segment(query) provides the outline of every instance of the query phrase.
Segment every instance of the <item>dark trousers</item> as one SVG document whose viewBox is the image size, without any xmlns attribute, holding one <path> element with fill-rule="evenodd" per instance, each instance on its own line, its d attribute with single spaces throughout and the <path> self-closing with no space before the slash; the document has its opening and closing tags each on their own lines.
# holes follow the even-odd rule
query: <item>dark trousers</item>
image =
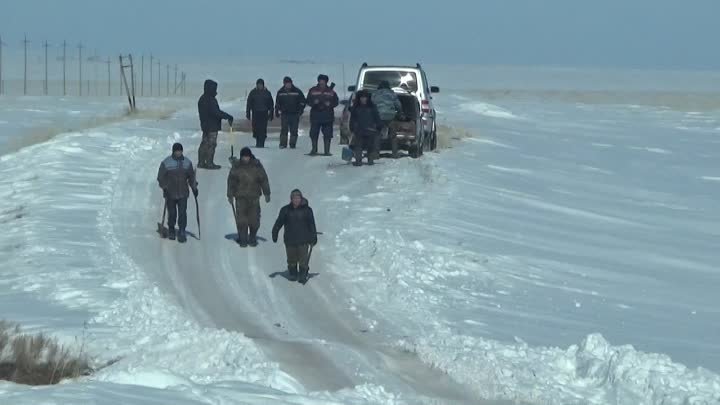
<svg viewBox="0 0 720 405">
<path fill-rule="evenodd" d="M 235 199 L 235 218 L 239 241 L 244 242 L 255 238 L 260 225 L 260 220 L 261 212 L 259 198 L 253 197 L 239 197 Z"/>
<path fill-rule="evenodd" d="M 288 269 L 292 272 L 297 271 L 298 266 L 301 271 L 307 271 L 309 268 L 309 244 L 291 245 L 285 244 L 286 249 Z"/>
<path fill-rule="evenodd" d="M 214 163 L 214 157 L 215 151 L 217 144 L 217 140 L 218 132 L 204 132 L 202 136 L 202 140 L 200 146 L 199 145 L 198 160 L 198 166 L 203 167 Z"/>
<path fill-rule="evenodd" d="M 168 229 L 172 231 L 175 227 L 177 221 L 178 226 L 181 231 L 185 230 L 187 223 L 187 198 L 182 198 L 180 199 L 166 199 L 166 203 L 168 214 Z"/>
<path fill-rule="evenodd" d="M 354 140 L 353 151 L 356 162 L 361 162 L 363 155 L 363 150 L 367 151 L 368 162 L 372 162 L 375 158 L 376 146 L 376 140 L 380 137 L 374 132 L 368 132 L 367 134 L 358 137 L 358 139 Z"/>
<path fill-rule="evenodd" d="M 333 122 L 317 123 L 319 122 L 311 122 L 311 126 L 309 135 L 311 139 L 312 145 L 312 149 L 311 154 L 317 153 L 318 145 L 318 140 L 320 132 L 322 131 L 324 140 L 324 151 L 327 155 L 329 152 L 331 140 L 333 137 Z"/>
<path fill-rule="evenodd" d="M 253 136 L 256 140 L 256 147 L 264 147 L 265 140 L 267 137 L 267 133 L 268 119 L 267 112 L 259 112 L 257 113 L 253 112 L 252 121 L 252 126 Z"/>
<path fill-rule="evenodd" d="M 393 159 L 394 158 L 398 157 L 399 151 L 399 146 L 394 126 L 392 124 L 393 120 L 387 120 L 382 122 L 385 130 L 386 128 L 388 135 L 388 139 L 390 140 Z M 377 136 L 375 140 L 375 146 L 374 155 L 376 159 L 379 159 L 380 146 L 382 141 L 381 136 Z"/>
<path fill-rule="evenodd" d="M 282 113 L 281 118 L 280 147 L 287 147 L 288 143 L 288 131 L 290 134 L 290 147 L 295 148 L 298 137 L 298 131 L 300 115 L 296 113 Z"/>
</svg>

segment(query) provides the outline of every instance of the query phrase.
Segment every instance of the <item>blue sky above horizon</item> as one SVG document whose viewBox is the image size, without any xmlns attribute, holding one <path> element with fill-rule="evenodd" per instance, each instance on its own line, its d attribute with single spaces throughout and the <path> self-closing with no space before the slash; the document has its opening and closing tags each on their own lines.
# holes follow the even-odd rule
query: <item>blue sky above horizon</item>
<svg viewBox="0 0 720 405">
<path fill-rule="evenodd" d="M 8 1 L 0 7 L 0 31 L 9 51 L 20 49 L 23 35 L 27 34 L 37 49 L 45 38 L 56 45 L 65 40 L 74 45 L 80 41 L 104 54 L 127 52 L 163 55 L 177 60 L 214 62 L 233 59 L 350 61 L 365 60 L 387 63 L 397 60 L 455 64 L 520 65 L 678 69 L 720 69 L 720 53 L 716 52 L 720 26 L 715 20 L 720 13 L 720 1 L 700 0 L 685 2 L 666 0 L 552 0 L 432 1 L 419 8 L 420 1 L 396 0 L 367 0 L 359 2 L 321 0 L 304 2 L 286 0 L 250 2 L 227 0 L 201 2 L 159 0 L 147 1 L 74 0 L 66 2 L 47 0 Z"/>
</svg>

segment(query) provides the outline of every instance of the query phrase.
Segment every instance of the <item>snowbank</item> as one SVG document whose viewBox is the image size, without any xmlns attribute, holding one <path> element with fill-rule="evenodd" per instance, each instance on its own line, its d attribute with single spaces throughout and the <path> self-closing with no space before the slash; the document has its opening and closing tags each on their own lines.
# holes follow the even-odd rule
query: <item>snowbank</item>
<svg viewBox="0 0 720 405">
<path fill-rule="evenodd" d="M 532 403 L 575 404 L 710 405 L 720 402 L 720 376 L 704 369 L 690 369 L 673 361 L 666 355 L 640 352 L 631 346 L 613 346 L 600 334 L 590 334 L 579 344 L 563 349 L 554 347 L 530 346 L 518 338 L 510 343 L 481 336 L 501 327 L 508 315 L 526 317 L 527 324 L 548 321 L 570 323 L 570 319 L 543 319 L 531 308 L 521 313 L 522 301 L 545 294 L 552 300 L 552 291 L 530 289 L 517 284 L 522 278 L 538 284 L 549 275 L 521 268 L 528 265 L 510 256 L 482 255 L 483 248 L 472 235 L 503 235 L 475 213 L 479 209 L 491 216 L 497 208 L 478 196 L 483 192 L 478 183 L 487 182 L 487 172 L 473 165 L 458 171 L 460 157 L 455 153 L 452 174 L 443 169 L 443 156 L 427 156 L 421 160 L 388 161 L 381 172 L 361 173 L 367 183 L 353 182 L 354 196 L 335 203 L 331 216 L 340 226 L 334 243 L 339 258 L 338 271 L 354 289 L 350 306 L 361 299 L 380 319 L 367 318 L 366 322 L 374 332 L 394 337 L 398 346 L 416 354 L 427 363 L 446 372 L 460 383 L 473 388 L 480 398 L 519 400 Z M 363 222 L 347 222 L 358 208 L 362 206 Z M 529 176 L 532 172 L 500 172 L 501 176 Z M 465 155 L 475 150 L 466 143 L 463 147 Z M 582 303 L 576 300 L 572 308 L 581 311 Z M 563 286 L 569 279 L 564 277 L 555 282 Z M 474 147 L 497 148 L 483 143 Z M 358 309 L 358 317 L 366 316 Z"/>
<path fill-rule="evenodd" d="M 22 313 L 31 313 L 34 305 L 48 306 L 59 315 L 34 328 L 61 330 L 60 337 L 67 344 L 83 344 L 99 366 L 110 364 L 79 383 L 68 383 L 52 388 L 32 389 L 0 382 L 0 394 L 8 403 L 25 404 L 72 399 L 85 403 L 127 404 L 192 403 L 300 404 L 309 405 L 332 404 L 404 404 L 401 399 L 381 387 L 369 385 L 334 393 L 310 393 L 266 357 L 251 340 L 239 333 L 202 327 L 162 293 L 133 261 L 122 251 L 111 221 L 115 207 L 111 203 L 118 179 L 129 160 L 138 159 L 154 167 L 173 141 L 199 137 L 195 131 L 174 132 L 169 129 L 178 124 L 139 120 L 120 123 L 84 132 L 69 133 L 0 157 L 0 219 L 7 229 L 0 236 L 1 279 L 6 288 L 16 291 L 14 302 L 23 299 L 28 303 Z M 88 320 L 86 341 L 80 342 L 77 337 L 82 324 L 63 324 L 79 317 Z"/>
</svg>

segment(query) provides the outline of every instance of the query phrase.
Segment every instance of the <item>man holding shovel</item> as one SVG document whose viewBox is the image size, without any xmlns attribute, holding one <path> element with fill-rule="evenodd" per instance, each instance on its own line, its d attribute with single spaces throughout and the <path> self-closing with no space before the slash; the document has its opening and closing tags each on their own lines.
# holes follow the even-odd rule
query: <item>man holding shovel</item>
<svg viewBox="0 0 720 405">
<path fill-rule="evenodd" d="M 312 248 L 317 242 L 317 231 L 313 211 L 308 202 L 303 196 L 300 190 L 296 189 L 291 192 L 290 203 L 282 208 L 272 230 L 272 236 L 273 242 L 277 243 L 280 229 L 284 227 L 284 241 L 286 249 L 288 270 L 291 282 L 297 280 L 303 284 L 307 282 L 309 273 L 309 261 Z"/>
<path fill-rule="evenodd" d="M 232 166 L 228 176 L 227 185 L 227 195 L 228 201 L 232 206 L 238 232 L 237 243 L 242 247 L 257 246 L 257 234 L 260 224 L 260 216 L 261 212 L 259 199 L 264 194 L 266 203 L 270 203 L 270 190 L 268 177 L 262 164 L 252 153 L 251 148 L 245 147 L 240 151 L 240 159 L 231 158 Z"/>
<path fill-rule="evenodd" d="M 168 228 L 167 233 L 167 237 L 172 240 L 176 240 L 176 231 L 175 229 L 176 221 L 179 228 L 177 238 L 180 243 L 186 242 L 187 208 L 187 202 L 189 195 L 189 191 L 191 188 L 196 199 L 198 195 L 198 184 L 196 180 L 196 174 L 192 162 L 188 158 L 183 156 L 183 146 L 179 143 L 175 143 L 172 147 L 172 154 L 162 161 L 159 168 L 157 178 L 159 186 L 163 191 L 163 195 L 165 199 L 165 208 L 169 214 L 167 222 Z M 161 225 L 161 232 L 165 232 Z"/>
</svg>

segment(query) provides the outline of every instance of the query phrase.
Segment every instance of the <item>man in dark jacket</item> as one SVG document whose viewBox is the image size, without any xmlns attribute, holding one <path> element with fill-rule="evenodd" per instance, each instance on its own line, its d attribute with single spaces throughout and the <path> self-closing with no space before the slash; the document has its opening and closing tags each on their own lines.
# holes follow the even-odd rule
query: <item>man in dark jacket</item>
<svg viewBox="0 0 720 405">
<path fill-rule="evenodd" d="M 286 76 L 283 80 L 283 87 L 277 91 L 275 112 L 276 116 L 281 118 L 280 147 L 282 149 L 286 148 L 288 143 L 288 130 L 290 133 L 290 148 L 295 149 L 298 135 L 299 120 L 304 111 L 306 100 L 302 91 L 293 85 L 292 79 Z"/>
<path fill-rule="evenodd" d="M 333 88 L 327 85 L 329 79 L 327 75 L 322 74 L 318 76 L 318 85 L 312 88 L 308 91 L 307 102 L 311 107 L 310 120 L 311 126 L 309 134 L 312 142 L 312 148 L 310 155 L 317 155 L 318 141 L 320 131 L 322 131 L 324 140 L 324 155 L 329 157 L 331 140 L 333 136 L 334 110 L 339 105 L 339 99 Z"/>
<path fill-rule="evenodd" d="M 376 142 L 379 132 L 383 128 L 383 123 L 376 107 L 371 100 L 370 93 L 365 90 L 361 90 L 356 93 L 355 104 L 352 109 L 350 121 L 350 129 L 353 134 L 351 144 L 355 158 L 353 165 L 358 166 L 362 165 L 363 150 L 367 150 L 368 165 L 373 165 Z"/>
<path fill-rule="evenodd" d="M 257 234 L 260 224 L 260 216 L 261 212 L 259 199 L 261 195 L 265 195 L 266 204 L 270 202 L 270 190 L 268 177 L 262 164 L 252 153 L 249 147 L 244 147 L 240 153 L 240 159 L 234 159 L 227 180 L 227 197 L 234 210 L 238 236 L 237 242 L 242 247 L 257 246 Z"/>
<path fill-rule="evenodd" d="M 196 174 L 191 161 L 186 157 L 183 156 L 183 146 L 179 143 L 175 143 L 172 148 L 172 155 L 163 160 L 159 168 L 157 178 L 158 183 L 163 192 L 168 213 L 168 221 L 167 223 L 169 231 L 168 236 L 172 241 L 176 239 L 175 226 L 177 220 L 179 228 L 179 232 L 177 236 L 178 241 L 182 243 L 186 242 L 187 207 L 187 200 L 189 196 L 189 187 L 197 198 L 198 192 L 198 184 L 196 180 Z"/>
<path fill-rule="evenodd" d="M 290 279 L 294 281 L 297 279 L 302 283 L 307 282 L 309 271 L 309 247 L 317 244 L 317 234 L 314 216 L 312 208 L 308 205 L 308 201 L 303 196 L 300 190 L 295 189 L 291 193 L 291 202 L 282 208 L 272 230 L 272 234 L 273 242 L 277 243 L 280 229 L 284 226 L 284 241 L 286 249 L 288 270 L 290 275 Z"/>
<path fill-rule="evenodd" d="M 272 96 L 270 92 L 265 87 L 263 78 L 256 81 L 256 88 L 250 91 L 247 99 L 246 112 L 246 118 L 251 121 L 253 133 L 253 136 L 256 140 L 256 147 L 263 148 L 267 134 L 268 121 L 272 121 L 273 117 L 274 104 Z"/>
<path fill-rule="evenodd" d="M 229 125 L 232 126 L 233 120 L 232 116 L 220 110 L 218 103 L 216 99 L 217 93 L 217 83 L 209 79 L 204 82 L 204 92 L 198 101 L 198 109 L 201 127 L 203 133 L 198 155 L 198 167 L 208 169 L 219 169 L 221 166 L 215 164 L 214 159 L 215 149 L 217 145 L 217 138 L 218 132 L 221 128 L 221 120 L 224 119 L 228 120 Z"/>
</svg>

